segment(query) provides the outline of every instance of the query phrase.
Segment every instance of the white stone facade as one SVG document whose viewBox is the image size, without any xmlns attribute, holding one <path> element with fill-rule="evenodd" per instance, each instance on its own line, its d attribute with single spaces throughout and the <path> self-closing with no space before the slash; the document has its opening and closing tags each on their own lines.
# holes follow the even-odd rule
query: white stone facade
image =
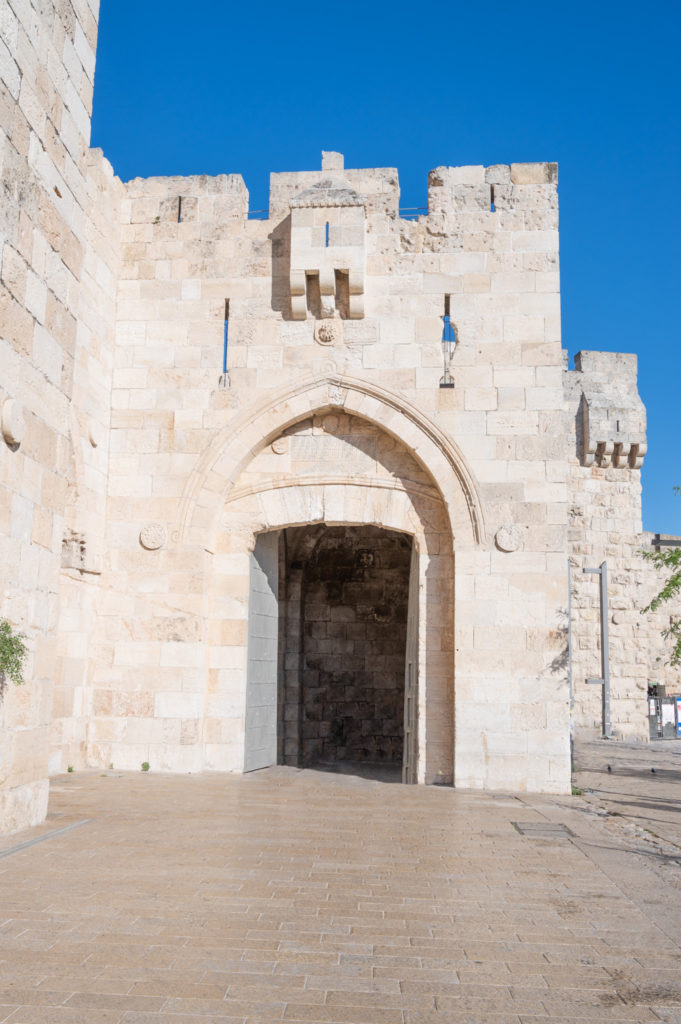
<svg viewBox="0 0 681 1024">
<path fill-rule="evenodd" d="M 396 169 L 345 169 L 340 154 L 326 154 L 318 171 L 272 175 L 269 218 L 249 219 L 247 190 L 239 175 L 119 181 L 100 152 L 88 149 L 96 28 L 94 5 L 8 1 L 2 23 L 0 168 L 6 199 L 0 212 L 0 396 L 3 436 L 0 458 L 0 555 L 5 569 L 0 613 L 28 634 L 31 653 L 25 686 L 7 688 L 0 710 L 0 827 L 12 831 L 44 817 L 49 773 L 86 765 L 175 771 L 244 770 L 253 552 L 259 535 L 309 526 L 379 527 L 406 536 L 413 552 L 410 615 L 414 676 L 414 780 L 498 789 L 569 792 L 568 559 L 572 561 L 574 723 L 586 732 L 600 730 L 600 694 L 583 679 L 598 674 L 596 586 L 580 569 L 607 559 L 611 572 L 613 732 L 621 736 L 646 737 L 646 683 L 660 674 L 660 618 L 642 619 L 638 612 L 655 586 L 641 557 L 639 465 L 645 453 L 645 415 L 636 391 L 635 357 L 582 352 L 575 371 L 565 370 L 560 331 L 557 171 L 553 163 L 438 168 L 429 175 L 428 211 L 414 220 L 401 217 Z M 280 614 L 278 680 L 288 688 L 276 726 L 279 755 L 294 763 L 303 720 L 295 722 L 301 653 Z M 314 650 L 337 643 L 357 658 L 366 624 L 325 629 Z M 292 576 L 286 584 L 286 621 L 304 633 Z M 358 552 L 357 580 L 370 578 L 371 553 Z M 456 333 L 443 346 L 443 315 Z"/>
</svg>

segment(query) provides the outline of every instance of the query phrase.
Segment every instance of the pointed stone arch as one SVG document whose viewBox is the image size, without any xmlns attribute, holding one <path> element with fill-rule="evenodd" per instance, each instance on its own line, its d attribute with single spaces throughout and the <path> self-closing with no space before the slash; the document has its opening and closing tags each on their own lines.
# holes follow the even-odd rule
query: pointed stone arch
<svg viewBox="0 0 681 1024">
<path fill-rule="evenodd" d="M 416 733 L 417 737 L 416 776 L 420 782 L 452 781 L 454 746 L 454 552 L 474 549 L 482 530 L 476 493 L 450 446 L 446 456 L 433 438 L 437 429 L 421 416 L 410 415 L 387 397 L 326 381 L 302 388 L 244 419 L 233 433 L 206 456 L 185 521 L 185 543 L 212 552 L 203 591 L 209 636 L 222 639 L 210 654 L 211 678 L 205 721 L 206 735 L 214 737 L 206 751 L 209 767 L 235 768 L 248 762 L 245 723 L 248 714 L 247 681 L 261 659 L 248 660 L 252 613 L 258 609 L 251 570 L 262 535 L 282 532 L 290 527 L 374 526 L 412 537 L 415 608 L 414 628 Z M 272 679 L 268 697 L 257 715 L 273 716 Z M 228 709 L 228 713 L 215 714 L 213 708 Z M 340 445 L 322 443 L 335 437 Z M 272 629 L 271 608 L 266 617 Z"/>
<path fill-rule="evenodd" d="M 375 384 L 347 376 L 331 375 L 305 379 L 272 395 L 265 401 L 238 415 L 222 428 L 204 452 L 189 479 L 180 505 L 174 538 L 178 542 L 213 551 L 221 512 L 243 469 L 254 456 L 289 426 L 314 414 L 327 410 L 339 410 L 372 422 L 399 441 L 417 460 L 430 476 L 444 504 L 458 546 L 472 547 L 485 545 L 486 539 L 485 517 L 478 485 L 459 448 L 435 423 L 405 398 Z"/>
</svg>

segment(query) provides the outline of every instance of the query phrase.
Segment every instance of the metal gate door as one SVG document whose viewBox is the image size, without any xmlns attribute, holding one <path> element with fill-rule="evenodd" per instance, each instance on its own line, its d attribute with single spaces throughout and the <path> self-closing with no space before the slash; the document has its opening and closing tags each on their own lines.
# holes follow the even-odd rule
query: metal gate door
<svg viewBox="0 0 681 1024">
<path fill-rule="evenodd" d="M 245 717 L 244 772 L 250 771 L 276 764 L 277 754 L 278 582 L 278 533 L 265 533 L 258 536 L 251 558 L 250 571 L 249 617 Z"/>
<path fill-rule="evenodd" d="M 412 548 L 409 583 L 405 670 L 404 735 L 402 781 L 408 784 L 416 784 L 417 754 L 416 734 L 417 724 L 418 672 L 418 650 L 419 574 L 419 559 L 416 543 L 412 539 Z"/>
</svg>

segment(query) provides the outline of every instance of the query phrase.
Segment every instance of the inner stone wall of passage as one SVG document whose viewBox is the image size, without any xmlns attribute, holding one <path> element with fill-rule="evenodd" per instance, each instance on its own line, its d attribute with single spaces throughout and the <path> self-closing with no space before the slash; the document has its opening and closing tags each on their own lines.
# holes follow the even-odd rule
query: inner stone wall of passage
<svg viewBox="0 0 681 1024">
<path fill-rule="evenodd" d="M 384 762 L 402 765 L 406 628 L 411 538 L 369 526 L 301 528 L 286 531 L 286 578 L 291 580 L 295 592 L 288 600 L 299 599 L 300 613 L 291 617 L 291 629 L 301 628 L 301 673 L 284 697 L 286 717 L 300 719 L 300 737 L 297 763 L 305 766 L 321 762 Z M 314 530 L 311 551 L 304 534 Z M 292 636 L 294 651 L 298 649 L 297 636 Z M 286 658 L 288 634 L 283 639 Z"/>
</svg>

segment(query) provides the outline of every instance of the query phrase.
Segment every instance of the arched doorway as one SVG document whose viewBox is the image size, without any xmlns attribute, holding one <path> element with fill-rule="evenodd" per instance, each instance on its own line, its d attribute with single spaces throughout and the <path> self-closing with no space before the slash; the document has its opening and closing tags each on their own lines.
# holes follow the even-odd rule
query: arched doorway
<svg viewBox="0 0 681 1024">
<path fill-rule="evenodd" d="M 241 651 L 220 652 L 216 660 L 229 660 L 231 670 L 216 674 L 217 687 L 232 690 L 238 674 L 243 688 L 240 721 L 233 720 L 232 742 L 240 744 L 242 769 L 249 770 L 289 758 L 297 763 L 312 763 L 318 757 L 337 761 L 377 758 L 400 766 L 404 760 L 404 699 L 411 699 L 412 759 L 406 758 L 408 781 L 451 782 L 453 770 L 453 541 L 442 497 L 432 478 L 405 445 L 370 420 L 328 408 L 287 427 L 271 444 L 263 445 L 244 468 L 223 507 L 217 534 L 212 596 L 216 616 L 230 607 L 231 622 L 215 622 L 215 635 L 243 635 Z M 357 608 L 366 607 L 366 615 L 381 615 L 377 608 L 391 583 L 388 572 L 380 579 L 358 569 L 357 562 L 371 559 L 370 538 L 378 558 L 399 563 L 399 652 L 390 659 L 393 696 L 383 704 L 376 694 L 363 702 L 363 717 L 340 713 L 350 721 L 345 730 L 333 718 L 342 711 L 335 697 L 321 713 L 330 686 L 336 695 L 342 683 L 357 699 L 359 689 L 369 690 L 366 662 L 360 667 L 356 636 L 329 635 L 328 625 L 311 653 L 312 632 L 323 630 L 316 614 L 351 618 L 361 633 Z M 309 632 L 307 648 L 290 649 L 290 629 L 283 648 L 278 641 L 294 595 L 304 616 L 298 627 Z M 298 709 L 285 695 L 284 672 L 324 673 L 324 691 L 301 703 L 306 683 L 312 691 L 320 676 L 299 677 Z M 324 581 L 316 555 L 346 546 L 336 557 L 336 568 L 347 572 L 347 586 L 337 591 L 330 568 Z M 290 581 L 297 571 L 300 584 L 324 589 L 326 608 L 315 612 Z M 292 541 L 306 554 L 299 567 L 281 551 Z M 344 653 L 358 659 L 350 676 L 338 671 Z M 320 743 L 322 730 L 335 731 L 337 743 Z M 379 630 L 371 638 L 373 656 L 384 639 Z M 403 721 L 393 724 L 398 689 Z M 362 592 L 362 583 L 371 591 L 374 608 Z M 352 731 L 359 733 L 350 744 L 340 741 Z M 405 613 L 411 583 L 412 611 Z M 378 730 L 393 738 L 379 741 Z M 411 691 L 405 694 L 405 679 L 411 680 Z M 297 729 L 287 726 L 296 715 Z M 317 730 L 315 714 L 324 725 Z"/>
<path fill-rule="evenodd" d="M 477 482 L 457 446 L 428 415 L 400 395 L 365 380 L 337 375 L 300 379 L 237 414 L 212 440 L 189 478 L 179 507 L 173 541 L 206 565 L 201 601 L 205 616 L 208 673 L 201 743 L 207 769 L 244 770 L 251 560 L 259 535 L 308 524 L 351 525 L 371 524 L 411 535 L 418 568 L 410 573 L 418 615 L 418 632 L 412 650 L 416 681 L 417 782 L 451 782 L 454 771 L 454 595 L 466 610 L 464 622 L 474 621 L 479 595 L 471 593 L 471 575 L 489 568 L 485 519 Z M 470 721 L 481 664 L 473 652 L 472 629 L 462 626 L 456 667 L 458 699 Z M 487 773 L 479 740 L 468 735 L 464 726 L 464 745 L 457 744 L 457 773 L 470 786 Z M 345 416 L 378 431 L 366 446 L 360 439 L 366 428 L 343 435 Z M 327 441 L 289 440 L 292 429 L 330 437 Z M 454 548 L 460 572 L 454 573 Z"/>
<path fill-rule="evenodd" d="M 361 772 L 387 779 L 408 777 L 414 751 L 409 749 L 409 708 L 405 709 L 407 636 L 409 627 L 409 585 L 413 542 L 410 536 L 374 526 L 330 526 L 319 524 L 285 529 L 280 536 L 279 692 L 277 737 L 279 763 Z"/>
</svg>

